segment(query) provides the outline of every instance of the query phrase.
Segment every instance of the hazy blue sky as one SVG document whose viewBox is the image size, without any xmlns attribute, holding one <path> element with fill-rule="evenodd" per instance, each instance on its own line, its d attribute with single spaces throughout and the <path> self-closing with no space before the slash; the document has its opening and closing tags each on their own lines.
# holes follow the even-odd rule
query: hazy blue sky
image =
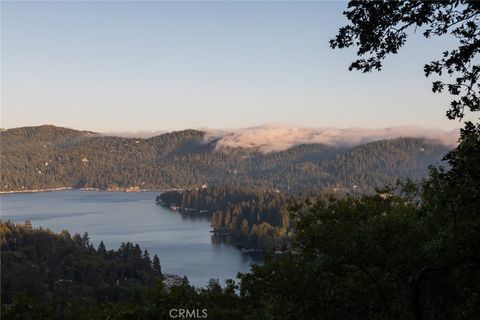
<svg viewBox="0 0 480 320">
<path fill-rule="evenodd" d="M 423 64 L 439 56 L 442 51 L 455 44 L 449 39 L 424 40 L 419 33 L 398 55 L 390 57 L 381 73 L 364 74 L 347 71 L 348 63 L 355 58 L 353 50 L 331 50 L 327 42 L 346 21 L 341 13 L 347 3 L 339 2 L 8 2 L 1 1 L 2 67 L 2 127 L 6 128 L 30 125 L 49 124 L 99 131 L 164 130 L 207 127 L 216 128 L 246 127 L 268 123 L 315 127 L 378 127 L 412 125 L 450 129 L 460 125 L 444 118 L 450 97 L 431 93 L 431 79 L 423 78 Z"/>
</svg>

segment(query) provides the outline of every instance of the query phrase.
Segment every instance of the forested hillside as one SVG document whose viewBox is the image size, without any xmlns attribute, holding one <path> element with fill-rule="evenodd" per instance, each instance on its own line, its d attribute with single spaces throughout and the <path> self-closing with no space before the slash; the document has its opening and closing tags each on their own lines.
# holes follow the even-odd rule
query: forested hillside
<svg viewBox="0 0 480 320">
<path fill-rule="evenodd" d="M 131 298 L 137 292 L 145 286 L 149 286 L 162 279 L 160 261 L 157 255 L 150 257 L 148 251 L 142 251 L 139 246 L 128 242 L 122 244 L 118 250 L 107 250 L 102 241 L 97 249 L 93 247 L 87 233 L 83 235 L 76 234 L 72 236 L 66 231 L 55 233 L 47 229 L 39 228 L 33 228 L 28 222 L 24 224 L 17 224 L 2 221 L 0 229 L 1 241 L 1 299 L 3 304 L 10 304 L 17 294 L 24 294 L 45 304 L 54 303 L 61 307 L 66 303 L 80 303 L 85 299 L 99 302 L 118 301 Z"/>
<path fill-rule="evenodd" d="M 91 132 L 48 126 L 10 129 L 0 132 L 2 149 L 1 158 L 2 169 L 0 191 L 14 191 L 59 188 L 63 187 L 108 189 L 129 188 L 152 189 L 198 187 L 205 184 L 219 186 L 268 188 L 289 191 L 298 191 L 316 189 L 331 189 L 353 193 L 370 192 L 377 186 L 394 183 L 398 178 L 418 178 L 423 177 L 429 165 L 437 163 L 450 147 L 420 138 L 403 138 L 379 141 L 348 148 L 316 144 L 296 146 L 281 152 L 263 153 L 254 149 L 218 149 L 214 141 L 208 142 L 204 139 L 205 132 L 190 130 L 169 133 L 147 139 L 104 136 Z"/>
<path fill-rule="evenodd" d="M 177 210 L 187 215 L 200 215 L 210 217 L 214 235 L 239 247 L 251 249 L 284 249 L 288 247 L 294 231 L 294 223 L 291 219 L 289 209 L 302 199 L 309 199 L 305 196 L 296 196 L 289 193 L 261 190 L 234 189 L 213 187 L 209 188 L 180 191 L 170 191 L 160 194 L 155 201 L 159 204 Z"/>
<path fill-rule="evenodd" d="M 240 274 L 238 283 L 227 279 L 224 289 L 213 279 L 206 288 L 195 289 L 183 282 L 168 289 L 159 281 L 154 285 L 157 269 L 136 246 L 125 244 L 117 251 L 95 250 L 89 243 L 87 235 L 70 237 L 67 232 L 56 234 L 45 230 L 33 229 L 26 225 L 2 224 L 2 319 L 168 319 L 172 309 L 199 310 L 206 313 L 208 318 L 245 320 L 272 319 L 292 320 L 297 319 L 453 319 L 464 320 L 477 319 L 480 312 L 479 293 L 480 285 L 479 237 L 480 179 L 480 126 L 469 126 L 470 133 L 462 132 L 462 144 L 446 156 L 451 169 L 433 168 L 424 182 L 417 184 L 408 181 L 395 193 L 336 198 L 319 198 L 289 210 L 296 227 L 291 249 L 267 259 L 263 265 L 254 265 L 248 273 Z M 234 200 L 218 189 L 215 193 L 206 189 L 198 195 L 171 193 L 172 201 L 181 206 L 220 207 Z M 260 194 L 257 199 L 271 199 L 267 203 L 275 203 L 273 194 Z M 232 194 L 251 203 L 253 195 Z"/>
</svg>

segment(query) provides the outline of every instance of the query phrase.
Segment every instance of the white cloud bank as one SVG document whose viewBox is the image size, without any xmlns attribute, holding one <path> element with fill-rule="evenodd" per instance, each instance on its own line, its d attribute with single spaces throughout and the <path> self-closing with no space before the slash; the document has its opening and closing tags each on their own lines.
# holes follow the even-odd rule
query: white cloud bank
<svg viewBox="0 0 480 320">
<path fill-rule="evenodd" d="M 452 146 L 456 144 L 459 136 L 459 129 L 447 131 L 438 129 L 411 126 L 371 129 L 367 128 L 311 128 L 276 125 L 262 125 L 247 128 L 227 130 L 207 129 L 203 128 L 198 130 L 206 131 L 205 140 L 207 142 L 216 141 L 216 145 L 218 149 L 227 148 L 255 148 L 264 153 L 283 151 L 297 145 L 306 144 L 325 144 L 335 146 L 352 146 L 385 139 L 390 139 L 402 137 L 420 137 L 439 142 L 446 145 Z M 135 132 L 106 132 L 102 135 L 119 136 L 129 138 L 147 138 L 166 133 L 166 131 L 139 131 Z"/>
<path fill-rule="evenodd" d="M 338 146 L 351 146 L 379 140 L 403 137 L 420 137 L 439 142 L 446 145 L 455 145 L 458 139 L 458 130 L 447 131 L 436 129 L 430 129 L 412 126 L 406 127 L 396 127 L 375 129 L 359 128 L 307 128 L 284 126 L 266 125 L 228 131 L 226 130 L 207 130 L 206 141 L 218 140 L 216 144 L 218 148 L 228 147 L 233 148 L 257 148 L 264 153 L 282 151 L 294 146 L 302 144 L 324 144 Z"/>
</svg>

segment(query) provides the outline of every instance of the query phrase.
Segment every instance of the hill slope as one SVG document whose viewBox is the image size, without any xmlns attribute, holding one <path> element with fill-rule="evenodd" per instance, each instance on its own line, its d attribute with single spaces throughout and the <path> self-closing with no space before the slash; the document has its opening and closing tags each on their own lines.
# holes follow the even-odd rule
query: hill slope
<svg viewBox="0 0 480 320">
<path fill-rule="evenodd" d="M 205 142 L 205 131 L 187 130 L 169 133 L 146 139 L 105 136 L 94 133 L 50 126 L 42 126 L 3 130 L 0 134 L 2 149 L 0 191 L 13 191 L 67 187 L 84 187 L 106 189 L 137 187 L 145 189 L 164 188 L 191 188 L 205 184 L 243 187 L 272 188 L 291 191 L 332 188 L 358 192 L 372 191 L 374 187 L 392 183 L 398 178 L 412 177 L 417 180 L 427 173 L 427 167 L 438 162 L 450 147 L 420 138 L 403 138 L 379 141 L 348 148 L 314 144 L 296 146 L 284 151 L 264 154 L 254 149 L 217 149 L 215 141 Z"/>
</svg>

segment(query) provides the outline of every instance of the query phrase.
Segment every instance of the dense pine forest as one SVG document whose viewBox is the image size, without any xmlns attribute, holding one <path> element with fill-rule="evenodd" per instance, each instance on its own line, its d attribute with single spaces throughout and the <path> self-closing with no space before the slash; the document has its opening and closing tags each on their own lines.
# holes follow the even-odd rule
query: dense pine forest
<svg viewBox="0 0 480 320">
<path fill-rule="evenodd" d="M 230 242 L 241 248 L 248 249 L 281 250 L 288 247 L 294 230 L 294 223 L 290 216 L 289 209 L 296 203 L 309 199 L 307 195 L 295 195 L 278 191 L 236 189 L 216 187 L 179 191 L 170 191 L 160 194 L 155 201 L 159 204 L 179 211 L 185 215 L 200 215 L 210 217 L 214 235 L 224 241 Z"/>
<path fill-rule="evenodd" d="M 250 149 L 218 149 L 213 141 L 204 141 L 205 132 L 190 130 L 170 133 L 147 139 L 133 139 L 101 136 L 95 133 L 48 126 L 12 129 L 1 132 L 1 191 L 12 191 L 67 187 L 77 188 L 124 189 L 178 188 L 188 190 L 163 193 L 157 199 L 158 203 L 192 215 L 210 215 L 217 236 L 232 235 L 240 246 L 258 245 L 262 242 L 284 246 L 280 253 L 267 255 L 262 265 L 252 265 L 249 272 L 238 274 L 237 279 L 211 279 L 205 288 L 194 288 L 185 280 L 167 286 L 161 267 L 161 255 L 152 257 L 139 246 L 126 242 L 117 250 L 107 250 L 102 243 L 94 249 L 87 233 L 71 235 L 66 230 L 60 233 L 2 220 L 0 231 L 1 259 L 1 318 L 7 320 L 88 319 L 101 320 L 166 319 L 179 318 L 178 309 L 191 311 L 187 318 L 226 320 L 346 320 L 472 320 L 480 317 L 480 124 L 467 121 L 463 117 L 480 110 L 480 31 L 480 2 L 468 0 L 441 1 L 351 1 L 343 13 L 348 21 L 329 42 L 332 48 L 355 48 L 357 58 L 348 69 L 369 72 L 382 69 L 385 58 L 398 53 L 412 32 L 426 38 L 450 36 L 451 49 L 441 52 L 422 68 L 426 76 L 438 76 L 432 83 L 433 93 L 448 92 L 451 105 L 446 114 L 449 119 L 463 121 L 458 145 L 453 149 L 419 138 L 404 138 L 374 142 L 350 148 L 340 148 L 323 145 L 302 145 L 280 152 L 266 154 Z"/>
<path fill-rule="evenodd" d="M 480 125 L 469 124 L 462 132 L 462 140 L 458 147 L 446 156 L 450 169 L 432 168 L 426 180 L 419 184 L 407 180 L 396 190 L 358 197 L 318 198 L 290 208 L 290 218 L 295 222 L 295 232 L 291 248 L 282 254 L 269 257 L 263 265 L 253 266 L 250 272 L 239 275 L 238 281 L 227 280 L 223 287 L 214 279 L 204 289 L 196 289 L 183 282 L 167 289 L 162 283 L 160 267 L 136 246 L 126 243 L 117 251 L 92 248 L 87 235 L 55 234 L 47 230 L 33 229 L 28 225 L 2 224 L 2 319 L 168 319 L 171 309 L 205 310 L 209 319 L 389 319 L 476 319 L 480 313 L 480 253 L 480 178 Z M 185 200 L 185 205 L 195 200 Z"/>
<path fill-rule="evenodd" d="M 262 153 L 257 150 L 240 148 L 224 150 L 216 148 L 215 141 L 204 141 L 205 132 L 190 130 L 169 133 L 147 139 L 104 136 L 91 132 L 79 131 L 51 126 L 13 128 L 0 132 L 0 139 L 2 147 L 1 161 L 2 165 L 0 191 L 11 191 L 49 189 L 67 187 L 75 188 L 122 189 L 148 189 L 193 188 L 205 185 L 240 187 L 253 187 L 263 189 L 276 189 L 293 192 L 315 189 L 354 193 L 372 192 L 375 187 L 394 183 L 397 179 L 408 177 L 418 179 L 425 176 L 428 166 L 439 162 L 449 147 L 420 138 L 403 138 L 379 141 L 348 148 L 316 144 L 295 146 L 283 152 Z"/>
<path fill-rule="evenodd" d="M 128 242 L 122 244 L 118 250 L 107 250 L 102 241 L 96 249 L 91 243 L 87 232 L 82 235 L 76 234 L 72 236 L 66 230 L 58 234 L 44 228 L 33 228 L 29 222 L 22 224 L 15 224 L 7 221 L 1 223 L 1 259 L 2 263 L 1 282 L 1 295 L 2 305 L 11 305 L 14 300 L 19 297 L 29 297 L 40 303 L 56 306 L 55 314 L 61 318 L 70 318 L 71 312 L 67 305 L 97 302 L 113 302 L 131 299 L 147 286 L 152 286 L 163 279 L 159 257 L 155 254 L 152 258 L 147 250 L 142 251 L 139 246 Z"/>
</svg>

